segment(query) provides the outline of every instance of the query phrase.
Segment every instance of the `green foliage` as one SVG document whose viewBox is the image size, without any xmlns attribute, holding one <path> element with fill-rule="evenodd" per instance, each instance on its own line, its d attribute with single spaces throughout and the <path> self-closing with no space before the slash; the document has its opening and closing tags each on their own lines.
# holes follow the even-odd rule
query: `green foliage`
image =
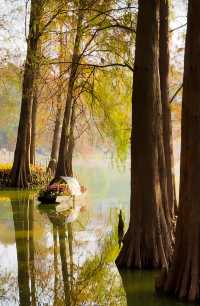
<svg viewBox="0 0 200 306">
<path fill-rule="evenodd" d="M 16 135 L 18 123 L 21 95 L 21 74 L 20 70 L 17 66 L 8 63 L 7 65 L 0 68 L 1 81 L 0 82 L 0 105 L 1 109 L 0 116 L 0 142 L 3 147 L 3 144 L 8 145 L 13 145 Z"/>
<path fill-rule="evenodd" d="M 97 127 L 104 136 L 108 139 L 107 143 L 114 153 L 116 153 L 118 160 L 125 161 L 129 149 L 131 126 L 131 107 L 132 85 L 132 74 L 129 70 L 115 69 L 111 69 L 107 71 L 99 71 L 96 73 L 93 85 L 93 90 L 90 95 L 87 96 L 87 100 Z"/>
</svg>

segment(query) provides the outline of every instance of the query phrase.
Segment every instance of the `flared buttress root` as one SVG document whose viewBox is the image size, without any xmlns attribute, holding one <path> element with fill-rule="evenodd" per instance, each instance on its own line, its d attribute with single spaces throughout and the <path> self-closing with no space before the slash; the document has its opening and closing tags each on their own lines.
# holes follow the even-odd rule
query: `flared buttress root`
<svg viewBox="0 0 200 306">
<path fill-rule="evenodd" d="M 123 246 L 115 262 L 118 268 L 146 269 L 167 268 L 172 256 L 172 251 L 171 244 L 163 246 L 163 242 L 160 236 L 156 236 L 155 234 L 152 234 L 152 239 L 147 239 L 146 242 L 144 237 L 137 234 L 131 234 L 129 230 L 124 237 Z"/>
</svg>

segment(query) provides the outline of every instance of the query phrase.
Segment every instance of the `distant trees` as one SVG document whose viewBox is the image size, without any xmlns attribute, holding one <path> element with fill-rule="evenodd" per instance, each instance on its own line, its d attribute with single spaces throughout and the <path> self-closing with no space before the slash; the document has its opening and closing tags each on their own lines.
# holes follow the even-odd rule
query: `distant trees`
<svg viewBox="0 0 200 306">
<path fill-rule="evenodd" d="M 19 67 L 11 63 L 7 63 L 7 65 L 2 66 L 0 69 L 1 78 L 0 85 L 0 103 L 1 107 L 0 120 L 0 149 L 5 148 L 10 151 L 14 151 L 13 150 L 15 146 L 16 136 L 16 130 L 18 126 L 19 110 L 19 105 L 21 98 L 21 72 Z"/>
<path fill-rule="evenodd" d="M 105 1 L 90 1 L 74 2 L 75 17 L 74 26 L 76 29 L 76 33 L 72 45 L 72 54 L 69 67 L 69 76 L 67 88 L 67 94 L 62 129 L 57 166 L 55 176 L 64 175 L 73 176 L 72 160 L 75 142 L 75 135 L 74 131 L 77 123 L 77 106 L 82 96 L 86 99 L 88 99 L 88 95 L 83 96 L 86 91 L 92 97 L 94 103 L 95 100 L 94 87 L 94 73 L 95 69 L 100 69 L 105 67 L 109 68 L 116 65 L 111 63 L 112 60 L 120 59 L 114 45 L 106 45 L 108 44 L 107 40 L 112 38 L 116 43 L 116 37 L 108 34 L 108 31 L 119 27 L 126 31 L 131 32 L 129 27 L 115 21 L 116 20 L 109 15 L 118 10 L 117 9 L 112 1 Z M 92 60 L 93 55 L 95 52 L 100 54 L 101 58 L 101 63 Z M 129 12 L 125 11 L 130 7 L 124 7 L 125 13 L 124 14 L 128 20 L 131 20 Z M 84 114 L 86 108 L 90 113 L 91 109 L 88 109 L 88 103 L 86 100 L 83 107 L 84 111 L 80 111 Z M 123 48 L 126 40 L 124 34 L 124 41 L 122 40 L 119 45 Z M 122 62 L 121 66 L 125 67 L 128 66 L 128 59 L 126 64 Z M 122 49 L 124 53 L 128 53 L 126 49 Z M 105 60 L 108 59 L 109 63 L 106 65 Z M 116 66 L 121 64 L 117 62 Z M 81 121 L 80 116 L 79 117 L 79 121 Z M 113 19 L 115 22 L 113 25 Z"/>
<path fill-rule="evenodd" d="M 20 119 L 14 161 L 11 173 L 11 186 L 16 187 L 28 187 L 31 180 L 30 164 L 35 164 L 35 155 L 38 139 L 38 134 L 43 133 L 49 129 L 50 124 L 40 131 L 40 126 L 45 125 L 45 121 L 40 119 L 44 116 L 39 110 L 46 108 L 50 117 L 55 123 L 53 130 L 50 162 L 48 166 L 52 174 L 56 171 L 56 175 L 73 175 L 72 160 L 76 140 L 80 138 L 90 126 L 101 128 L 95 123 L 99 121 L 98 116 L 105 112 L 109 113 L 113 112 L 111 126 L 114 121 L 115 113 L 110 106 L 109 111 L 102 105 L 102 113 L 94 111 L 94 107 L 90 105 L 89 99 L 101 101 L 95 94 L 94 86 L 96 82 L 95 70 L 106 68 L 110 77 L 109 81 L 112 81 L 112 69 L 116 75 L 116 66 L 129 67 L 130 51 L 128 47 L 127 37 L 133 36 L 132 23 L 131 6 L 125 6 L 121 8 L 117 8 L 114 1 L 98 1 L 94 3 L 86 1 L 74 1 L 69 5 L 62 1 L 58 3 L 52 0 L 48 3 L 44 1 L 32 1 L 30 7 L 30 22 L 26 63 L 24 67 L 23 87 Z M 122 145 L 127 147 L 122 135 L 128 135 L 129 131 L 120 131 L 113 127 L 112 133 L 106 133 L 110 138 L 115 137 L 115 143 L 122 152 Z M 59 56 L 59 36 L 64 36 L 65 41 L 64 48 L 64 56 Z M 62 118 L 61 105 L 64 99 L 66 101 L 61 138 L 61 142 L 59 130 Z M 47 83 L 55 77 L 55 81 L 52 89 Z M 42 91 L 49 90 L 49 95 L 45 98 Z M 115 50 L 116 39 L 120 40 L 118 46 L 119 50 Z M 117 142 L 117 133 L 121 133 L 119 144 Z M 119 10 L 119 15 L 116 21 L 114 14 Z M 124 56 L 119 55 L 122 50 Z M 37 120 L 38 109 L 40 114 Z M 61 102 L 58 101 L 62 95 Z M 48 120 L 47 113 L 45 120 Z M 123 112 L 119 111 L 119 116 Z M 61 94 L 57 92 L 61 90 Z"/>
<path fill-rule="evenodd" d="M 123 246 L 116 261 L 117 267 L 140 268 L 146 268 L 167 267 L 171 260 L 173 248 L 172 225 L 167 192 L 164 177 L 161 177 L 160 167 L 162 171 L 166 171 L 166 166 L 164 158 L 164 153 L 162 131 L 162 118 L 160 89 L 159 70 L 159 0 L 147 1 L 139 0 L 139 6 L 138 19 L 136 35 L 136 44 L 134 74 L 133 84 L 132 121 L 131 152 L 131 198 L 130 221 L 128 230 L 125 236 Z"/>
</svg>

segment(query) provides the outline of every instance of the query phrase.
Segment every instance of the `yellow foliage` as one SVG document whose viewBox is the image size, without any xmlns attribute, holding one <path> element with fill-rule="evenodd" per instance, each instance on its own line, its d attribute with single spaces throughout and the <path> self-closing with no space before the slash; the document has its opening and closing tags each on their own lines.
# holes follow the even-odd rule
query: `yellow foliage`
<svg viewBox="0 0 200 306">
<path fill-rule="evenodd" d="M 0 172 L 6 172 L 10 171 L 12 167 L 12 163 L 0 163 Z"/>
<path fill-rule="evenodd" d="M 5 171 L 10 171 L 12 167 L 12 163 L 0 163 L 0 172 Z M 30 166 L 31 172 L 43 173 L 45 171 L 41 166 L 37 165 L 32 165 Z"/>
</svg>

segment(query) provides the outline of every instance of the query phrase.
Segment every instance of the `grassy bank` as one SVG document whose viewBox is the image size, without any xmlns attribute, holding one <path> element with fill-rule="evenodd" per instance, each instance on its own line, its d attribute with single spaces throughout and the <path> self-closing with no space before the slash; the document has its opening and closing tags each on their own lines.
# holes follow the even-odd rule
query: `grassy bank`
<svg viewBox="0 0 200 306">
<path fill-rule="evenodd" d="M 31 169 L 30 186 L 28 187 L 33 188 L 43 186 L 47 184 L 51 180 L 51 176 L 50 175 L 46 173 L 46 169 L 36 165 L 37 166 L 31 166 Z M 0 188 L 10 187 L 10 174 L 12 166 L 12 164 L 1 164 L 0 162 Z"/>
</svg>

